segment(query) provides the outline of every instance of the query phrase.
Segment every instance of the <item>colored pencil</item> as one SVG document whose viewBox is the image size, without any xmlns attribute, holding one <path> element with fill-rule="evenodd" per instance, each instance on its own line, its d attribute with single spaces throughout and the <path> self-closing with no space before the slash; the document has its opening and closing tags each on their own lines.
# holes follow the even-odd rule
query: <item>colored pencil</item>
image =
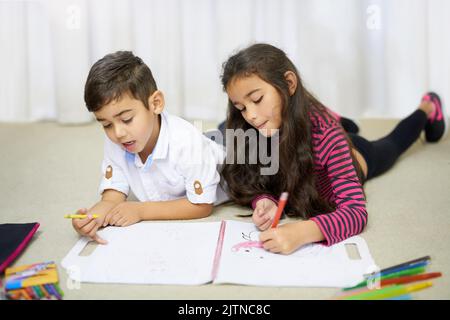
<svg viewBox="0 0 450 320">
<path fill-rule="evenodd" d="M 429 256 L 425 256 L 423 257 L 409 261 L 393 266 L 380 270 L 380 273 L 387 273 L 397 268 L 402 267 L 413 264 L 425 261 L 427 261 L 431 260 L 431 257 Z M 366 276 L 370 276 L 370 274 L 366 274 Z"/>
<path fill-rule="evenodd" d="M 77 219 L 94 218 L 98 218 L 98 215 L 91 215 L 75 214 L 67 214 L 69 215 L 65 215 L 64 218 L 71 219 Z"/>
<path fill-rule="evenodd" d="M 380 289 L 386 287 L 393 285 L 406 284 L 421 281 L 427 280 L 439 277 L 442 275 L 439 271 L 435 273 L 431 273 L 400 277 L 397 278 L 387 279 L 380 281 Z M 375 288 L 371 289 L 366 288 L 362 287 L 351 291 L 347 291 L 346 290 L 347 294 L 338 296 L 337 299 L 341 299 L 345 297 L 376 290 Z"/>
<path fill-rule="evenodd" d="M 421 266 L 423 267 L 418 267 L 400 271 L 383 276 L 382 276 L 378 279 L 381 281 L 386 279 L 390 279 L 405 276 L 410 276 L 420 274 L 424 272 L 425 272 L 425 267 Z M 371 281 L 367 279 L 353 287 L 345 288 L 344 287 L 343 291 L 348 291 L 366 286 Z"/>
<path fill-rule="evenodd" d="M 53 285 L 51 284 L 45 284 L 45 287 L 51 296 L 54 296 L 55 298 L 59 295 L 53 287 Z"/>
<path fill-rule="evenodd" d="M 41 285 L 39 286 L 41 291 L 44 295 L 46 299 L 50 299 L 51 297 L 51 296 L 46 289 L 44 285 Z"/>
<path fill-rule="evenodd" d="M 280 197 L 277 210 L 271 227 L 274 228 L 276 228 L 278 224 L 282 213 L 285 206 L 287 202 L 288 197 L 288 193 L 287 192 L 283 192 Z"/>
<path fill-rule="evenodd" d="M 377 290 L 353 295 L 343 298 L 345 300 L 376 300 L 387 299 L 396 297 L 404 295 L 417 291 L 425 289 L 432 286 L 432 282 L 423 282 L 425 283 L 420 283 L 407 286 L 399 285 L 394 285 L 386 287 L 382 289 Z"/>
<path fill-rule="evenodd" d="M 420 274 L 416 275 L 406 276 L 395 278 L 386 279 L 381 281 L 380 284 L 381 286 L 385 286 L 393 284 L 405 284 L 420 281 L 427 280 L 440 277 L 443 275 L 439 272 L 435 272 L 433 273 Z"/>
<path fill-rule="evenodd" d="M 35 291 L 37 295 L 37 299 L 40 299 L 44 297 L 44 295 L 40 289 L 39 286 L 33 286 L 30 288 Z"/>
<path fill-rule="evenodd" d="M 391 269 L 388 271 L 380 272 L 380 274 L 378 275 L 382 276 L 410 269 L 418 267 L 424 267 L 428 265 L 429 263 L 429 261 L 422 261 L 424 262 L 420 262 L 412 264 L 399 267 L 392 269 Z"/>
<path fill-rule="evenodd" d="M 53 287 L 55 288 L 59 295 L 59 299 L 61 299 L 64 295 L 63 291 L 61 290 L 58 284 L 59 283 L 55 283 Z"/>
<path fill-rule="evenodd" d="M 22 296 L 27 300 L 32 300 L 32 296 L 29 295 L 31 294 L 28 294 L 27 290 L 22 290 L 21 293 L 22 291 Z"/>
</svg>

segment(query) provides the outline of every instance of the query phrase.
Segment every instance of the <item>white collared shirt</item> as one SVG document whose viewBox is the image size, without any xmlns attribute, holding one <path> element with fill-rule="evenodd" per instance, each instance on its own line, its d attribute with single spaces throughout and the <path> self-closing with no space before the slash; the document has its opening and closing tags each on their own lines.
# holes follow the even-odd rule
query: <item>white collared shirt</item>
<svg viewBox="0 0 450 320">
<path fill-rule="evenodd" d="M 121 192 L 128 196 L 130 189 L 140 201 L 167 201 L 187 197 L 191 203 L 214 203 L 218 198 L 223 198 L 223 191 L 218 186 L 220 179 L 218 168 L 223 161 L 225 154 L 224 148 L 206 137 L 194 126 L 182 118 L 163 112 L 161 116 L 161 123 L 159 136 L 153 152 L 143 164 L 138 154 L 129 153 L 120 146 L 114 143 L 107 137 L 105 138 L 104 157 L 102 164 L 102 177 L 99 189 L 100 195 L 107 189 L 113 189 Z"/>
</svg>

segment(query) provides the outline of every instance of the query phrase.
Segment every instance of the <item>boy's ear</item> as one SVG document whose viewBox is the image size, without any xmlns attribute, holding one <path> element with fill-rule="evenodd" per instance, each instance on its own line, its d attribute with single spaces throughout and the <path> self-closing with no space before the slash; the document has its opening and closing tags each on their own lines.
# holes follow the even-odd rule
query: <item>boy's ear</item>
<svg viewBox="0 0 450 320">
<path fill-rule="evenodd" d="M 165 105 L 165 100 L 164 95 L 162 91 L 157 90 L 149 97 L 148 102 L 149 108 L 153 113 L 158 114 L 162 113 L 163 110 Z"/>
<path fill-rule="evenodd" d="M 284 75 L 286 81 L 288 85 L 289 93 L 291 96 L 295 93 L 297 86 L 297 77 L 294 72 L 290 71 L 286 71 Z"/>
</svg>

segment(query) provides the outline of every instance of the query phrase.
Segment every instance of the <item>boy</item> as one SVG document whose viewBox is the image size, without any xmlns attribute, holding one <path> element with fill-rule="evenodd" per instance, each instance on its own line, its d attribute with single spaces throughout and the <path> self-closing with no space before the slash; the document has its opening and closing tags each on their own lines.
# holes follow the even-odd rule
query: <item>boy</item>
<svg viewBox="0 0 450 320">
<path fill-rule="evenodd" d="M 210 215 L 216 196 L 216 190 L 220 179 L 216 166 L 224 156 L 224 151 L 219 145 L 205 137 L 187 121 L 163 112 L 165 103 L 163 94 L 157 87 L 151 72 L 141 59 L 126 51 L 120 51 L 105 56 L 92 66 L 85 85 L 85 100 L 88 110 L 93 113 L 104 129 L 106 134 L 102 172 L 103 176 L 99 189 L 102 199 L 90 209 L 81 209 L 76 212 L 89 215 L 84 219 L 72 219 L 73 226 L 79 234 L 90 237 L 99 243 L 106 244 L 97 234 L 98 229 L 107 225 L 126 226 L 145 220 L 168 219 L 190 219 L 206 217 Z M 140 202 L 126 201 L 130 188 Z M 97 219 L 91 218 L 92 214 L 98 215 Z"/>
</svg>

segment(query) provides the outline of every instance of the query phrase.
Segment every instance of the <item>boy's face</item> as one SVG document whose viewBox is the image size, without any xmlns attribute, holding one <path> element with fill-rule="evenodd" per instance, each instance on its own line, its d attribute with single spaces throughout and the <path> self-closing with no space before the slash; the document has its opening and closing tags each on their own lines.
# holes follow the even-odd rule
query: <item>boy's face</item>
<svg viewBox="0 0 450 320">
<path fill-rule="evenodd" d="M 147 109 L 141 101 L 134 98 L 128 94 L 123 94 L 120 98 L 105 105 L 98 111 L 94 112 L 95 117 L 101 124 L 110 140 L 117 144 L 130 153 L 137 153 L 146 158 L 152 152 L 158 138 L 160 125 L 158 116 L 162 111 L 164 107 L 164 97 L 161 91 L 155 91 L 148 99 L 149 109 Z"/>
</svg>

